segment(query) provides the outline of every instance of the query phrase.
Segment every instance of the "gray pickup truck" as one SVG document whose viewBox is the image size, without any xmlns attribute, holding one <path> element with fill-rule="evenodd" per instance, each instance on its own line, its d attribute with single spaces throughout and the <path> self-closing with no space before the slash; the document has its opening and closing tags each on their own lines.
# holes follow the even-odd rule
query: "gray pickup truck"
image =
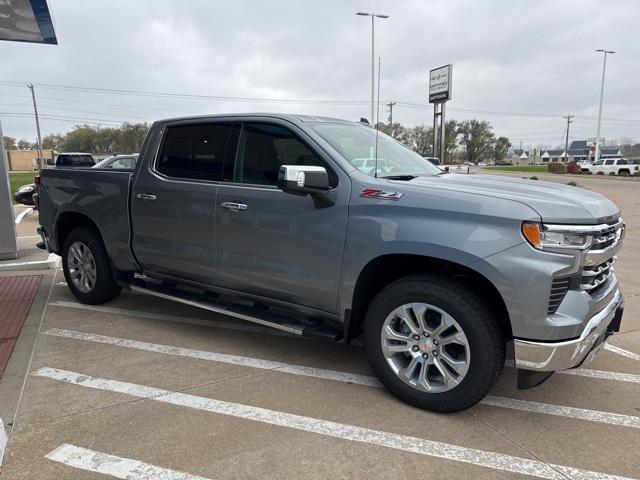
<svg viewBox="0 0 640 480">
<path fill-rule="evenodd" d="M 502 373 L 508 344 L 512 342 L 520 388 L 539 384 L 555 371 L 586 365 L 620 326 L 624 301 L 613 268 L 626 230 L 618 208 L 610 200 L 588 190 L 555 184 L 480 174 L 464 175 L 449 174 L 370 126 L 335 119 L 277 114 L 244 114 L 172 119 L 153 123 L 134 171 L 111 169 L 42 170 L 38 196 L 42 242 L 48 250 L 61 255 L 68 286 L 79 301 L 90 304 L 107 302 L 128 288 L 301 335 L 349 343 L 361 334 L 373 370 L 392 393 L 415 406 L 442 412 L 463 410 L 482 399 Z"/>
</svg>

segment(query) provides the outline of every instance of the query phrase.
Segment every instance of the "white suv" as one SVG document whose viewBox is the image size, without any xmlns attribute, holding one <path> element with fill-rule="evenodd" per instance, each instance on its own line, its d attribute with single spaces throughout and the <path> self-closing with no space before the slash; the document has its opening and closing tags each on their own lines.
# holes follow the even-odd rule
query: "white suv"
<svg viewBox="0 0 640 480">
<path fill-rule="evenodd" d="M 601 172 L 605 175 L 613 174 L 617 175 L 624 173 L 631 175 L 633 169 L 638 167 L 637 165 L 633 165 L 625 159 L 621 158 L 611 158 L 609 159 L 602 159 L 597 161 L 590 165 L 586 166 L 583 170 L 589 171 L 594 174 L 597 174 Z"/>
</svg>

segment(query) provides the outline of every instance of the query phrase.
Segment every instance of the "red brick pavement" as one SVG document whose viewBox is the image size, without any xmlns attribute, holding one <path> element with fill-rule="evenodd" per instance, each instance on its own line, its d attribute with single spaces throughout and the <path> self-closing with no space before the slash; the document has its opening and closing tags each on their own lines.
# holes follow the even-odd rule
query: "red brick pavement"
<svg viewBox="0 0 640 480">
<path fill-rule="evenodd" d="M 34 275 L 29 276 L 22 276 L 0 277 L 0 377 L 2 376 L 23 324 L 26 318 L 38 288 L 42 276 Z"/>
</svg>

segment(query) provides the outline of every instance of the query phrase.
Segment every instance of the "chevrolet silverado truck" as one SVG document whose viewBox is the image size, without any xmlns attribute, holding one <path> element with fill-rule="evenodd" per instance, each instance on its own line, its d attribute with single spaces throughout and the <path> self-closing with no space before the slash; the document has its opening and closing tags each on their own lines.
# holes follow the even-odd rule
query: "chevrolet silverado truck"
<svg viewBox="0 0 640 480">
<path fill-rule="evenodd" d="M 41 171 L 38 198 L 43 246 L 61 256 L 68 287 L 81 303 L 96 304 L 113 300 L 124 287 L 300 335 L 348 343 L 360 336 L 374 371 L 393 394 L 416 406 L 445 413 L 464 409 L 483 399 L 503 371 L 508 344 L 512 343 L 520 388 L 539 384 L 555 371 L 580 367 L 590 361 L 620 325 L 624 301 L 613 269 L 626 230 L 618 207 L 604 197 L 588 190 L 551 183 L 480 174 L 462 175 L 447 173 L 384 134 L 360 123 L 319 117 L 272 114 L 243 114 L 171 119 L 152 124 L 134 171 L 111 169 L 57 169 Z"/>
</svg>

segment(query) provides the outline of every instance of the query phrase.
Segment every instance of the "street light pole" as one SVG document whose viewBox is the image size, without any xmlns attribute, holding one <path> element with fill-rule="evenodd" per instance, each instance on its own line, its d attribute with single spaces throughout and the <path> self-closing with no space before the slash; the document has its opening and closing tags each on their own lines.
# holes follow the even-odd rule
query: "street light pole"
<svg viewBox="0 0 640 480">
<path fill-rule="evenodd" d="M 33 84 L 28 84 L 27 86 L 31 91 L 34 109 L 35 117 L 37 132 L 37 143 L 38 165 L 39 170 L 45 167 L 44 166 L 42 147 L 41 134 L 37 106 L 35 94 L 35 89 Z"/>
<path fill-rule="evenodd" d="M 375 98 L 375 17 L 384 19 L 389 18 L 389 15 L 365 12 L 359 12 L 355 15 L 362 16 L 371 16 L 371 95 L 370 116 L 370 120 L 373 125 L 374 123 L 374 116 L 375 108 L 374 110 Z"/>
<path fill-rule="evenodd" d="M 596 148 L 594 162 L 599 160 L 600 156 L 600 143 L 601 121 L 603 102 L 604 85 L 605 79 L 606 66 L 607 54 L 613 54 L 617 52 L 601 49 L 599 49 L 595 52 L 604 53 L 603 64 L 602 78 L 601 83 L 600 96 L 598 118 L 597 127 L 596 144 Z"/>
</svg>

